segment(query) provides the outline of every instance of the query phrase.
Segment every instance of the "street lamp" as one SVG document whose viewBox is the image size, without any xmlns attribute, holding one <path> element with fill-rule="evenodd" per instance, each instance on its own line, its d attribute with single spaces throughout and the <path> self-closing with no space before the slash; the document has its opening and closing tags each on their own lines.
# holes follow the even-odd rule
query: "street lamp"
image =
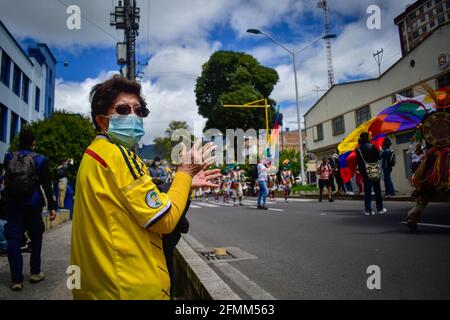
<svg viewBox="0 0 450 320">
<path fill-rule="evenodd" d="M 296 104 L 297 112 L 297 118 L 299 130 L 298 129 L 299 139 L 300 162 L 301 172 L 302 185 L 306 185 L 305 176 L 304 164 L 303 160 L 304 158 L 303 149 L 303 142 L 301 126 L 301 114 L 299 102 L 298 85 L 296 66 L 296 54 L 297 54 L 316 42 L 323 39 L 329 39 L 337 37 L 335 34 L 326 34 L 322 36 L 316 38 L 311 41 L 301 48 L 297 50 L 291 50 L 284 45 L 278 40 L 274 37 L 258 29 L 248 29 L 246 32 L 259 35 L 260 34 L 265 36 L 281 47 L 289 53 L 290 53 L 292 57 L 294 74 L 295 82 Z"/>
</svg>

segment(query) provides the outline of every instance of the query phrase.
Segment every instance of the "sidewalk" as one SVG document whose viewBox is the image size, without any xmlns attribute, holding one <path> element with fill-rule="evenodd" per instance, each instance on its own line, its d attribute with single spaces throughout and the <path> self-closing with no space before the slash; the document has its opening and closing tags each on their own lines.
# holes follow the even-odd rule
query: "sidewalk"
<svg viewBox="0 0 450 320">
<path fill-rule="evenodd" d="M 42 270 L 46 275 L 46 279 L 40 283 L 32 284 L 28 282 L 29 276 L 29 253 L 24 253 L 24 266 L 23 270 L 25 279 L 24 284 L 24 290 L 17 292 L 11 291 L 9 287 L 11 281 L 7 256 L 0 256 L 0 300 L 4 300 L 8 299 L 13 300 L 72 300 L 71 291 L 67 289 L 66 284 L 67 276 L 65 272 L 69 265 L 70 255 L 71 222 L 67 222 L 57 226 L 44 234 L 42 253 Z"/>
</svg>

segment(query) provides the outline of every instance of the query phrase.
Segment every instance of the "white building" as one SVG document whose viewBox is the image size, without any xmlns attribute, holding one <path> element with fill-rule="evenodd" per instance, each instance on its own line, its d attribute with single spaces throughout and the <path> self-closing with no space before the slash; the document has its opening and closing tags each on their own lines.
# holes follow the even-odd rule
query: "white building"
<svg viewBox="0 0 450 320">
<path fill-rule="evenodd" d="M 449 56 L 450 50 L 450 26 L 448 23 L 437 28 L 431 33 L 419 44 L 405 55 L 378 78 L 339 84 L 335 85 L 328 90 L 305 115 L 305 120 L 308 139 L 307 144 L 307 151 L 313 153 L 319 158 L 332 155 L 337 146 L 356 126 L 378 114 L 382 110 L 393 104 L 395 94 L 411 97 L 420 95 L 420 85 L 423 81 L 430 85 L 433 89 L 446 88 L 450 82 Z M 404 132 L 391 137 L 393 143 L 392 147 L 397 157 L 397 164 L 394 168 L 392 176 L 395 189 L 401 193 L 408 193 L 410 188 L 407 178 L 409 174 L 409 157 L 406 153 L 412 132 Z"/>
<path fill-rule="evenodd" d="M 53 112 L 54 106 L 55 68 L 57 62 L 48 48 L 45 44 L 39 44 L 35 47 L 28 48 L 28 54 L 24 51 L 1 21 L 0 22 L 0 164 L 3 163 L 5 154 L 7 152 L 10 142 L 20 130 L 24 124 L 50 116 Z"/>
</svg>

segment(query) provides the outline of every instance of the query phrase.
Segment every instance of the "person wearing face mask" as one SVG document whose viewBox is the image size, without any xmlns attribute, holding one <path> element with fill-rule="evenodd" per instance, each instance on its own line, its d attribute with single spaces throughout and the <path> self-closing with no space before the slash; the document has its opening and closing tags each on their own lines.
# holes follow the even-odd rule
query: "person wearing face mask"
<svg viewBox="0 0 450 320">
<path fill-rule="evenodd" d="M 71 265 L 76 265 L 79 269 L 79 286 L 75 286 L 72 291 L 74 299 L 156 299 L 161 300 L 170 299 L 170 280 L 163 249 L 163 235 L 171 233 L 175 228 L 186 207 L 191 188 L 217 186 L 210 182 L 218 176 L 218 170 L 206 170 L 207 166 L 214 161 L 214 157 L 208 157 L 214 148 L 211 143 L 202 147 L 198 142 L 188 151 L 185 145 L 179 144 L 180 148 L 177 171 L 167 193 L 158 190 L 143 162 L 132 150 L 144 134 L 143 119 L 150 114 L 142 97 L 140 84 L 117 75 L 111 78 L 94 86 L 90 95 L 92 118 L 98 134 L 86 150 L 78 170 L 72 227 L 71 256 Z"/>
<path fill-rule="evenodd" d="M 163 184 L 166 180 L 167 178 L 167 174 L 163 167 L 161 165 L 161 160 L 159 156 L 155 157 L 153 163 L 150 168 L 150 173 L 152 178 L 157 185 Z"/>
</svg>

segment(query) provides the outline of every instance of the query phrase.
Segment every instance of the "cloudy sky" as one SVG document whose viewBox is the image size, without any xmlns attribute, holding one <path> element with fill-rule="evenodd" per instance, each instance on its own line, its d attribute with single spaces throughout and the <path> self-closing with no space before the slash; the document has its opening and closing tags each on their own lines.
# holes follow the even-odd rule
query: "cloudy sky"
<svg viewBox="0 0 450 320">
<path fill-rule="evenodd" d="M 316 1 L 293 0 L 136 0 L 141 10 L 140 34 L 137 41 L 139 69 L 142 73 L 143 88 L 151 111 L 150 117 L 145 121 L 146 131 L 143 142 L 147 144 L 152 143 L 154 137 L 162 135 L 170 120 L 185 120 L 191 125 L 206 122 L 197 112 L 194 90 L 196 78 L 200 75 L 202 66 L 214 51 L 221 50 L 232 50 L 245 52 L 254 55 L 262 64 L 275 68 L 281 77 L 271 96 L 278 102 L 285 117 L 284 127 L 297 128 L 296 120 L 294 74 L 290 57 L 285 51 L 263 36 L 259 36 L 246 33 L 247 28 L 258 28 L 272 35 L 292 49 L 298 49 L 324 33 L 323 22 L 323 11 L 316 8 Z M 84 113 L 89 113 L 88 93 L 91 87 L 117 71 L 115 49 L 116 41 L 123 41 L 123 33 L 109 26 L 109 15 L 118 0 L 0 0 L 1 7 L 0 18 L 24 47 L 34 42 L 46 42 L 58 60 L 68 60 L 70 65 L 66 68 L 58 63 L 55 108 Z M 378 73 L 378 68 L 372 55 L 377 50 L 384 48 L 382 71 L 386 69 L 401 57 L 397 28 L 392 19 L 402 12 L 410 0 L 329 0 L 331 31 L 338 36 L 331 42 L 336 83 L 376 77 Z M 318 88 L 323 90 L 328 88 L 325 44 L 320 40 L 300 53 L 297 60 L 301 109 L 303 113 L 309 109 L 323 92 L 312 91 Z M 66 28 L 67 7 L 74 4 L 80 6 L 82 18 L 80 30 L 70 30 Z M 381 8 L 381 30 L 369 30 L 365 24 L 369 16 L 367 9 L 372 4 Z"/>
</svg>

